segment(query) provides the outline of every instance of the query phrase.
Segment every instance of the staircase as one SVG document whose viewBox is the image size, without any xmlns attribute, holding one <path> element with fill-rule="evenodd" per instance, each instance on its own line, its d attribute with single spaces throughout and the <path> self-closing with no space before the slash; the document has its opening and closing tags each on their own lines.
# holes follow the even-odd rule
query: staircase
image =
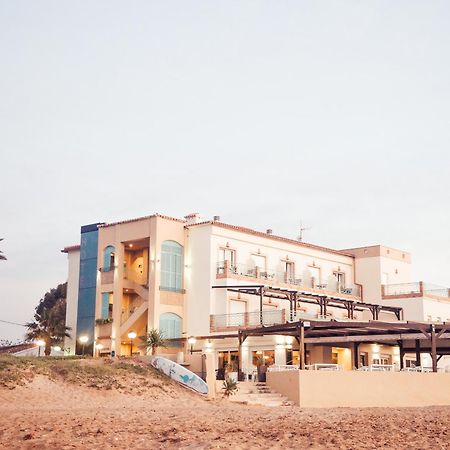
<svg viewBox="0 0 450 450">
<path fill-rule="evenodd" d="M 148 308 L 148 301 L 144 301 L 127 319 L 124 323 L 120 326 L 119 335 L 120 336 L 128 331 L 128 330 L 136 321 Z"/>
<path fill-rule="evenodd" d="M 288 406 L 294 405 L 294 403 L 284 396 L 272 390 L 266 383 L 260 382 L 255 383 L 253 382 L 239 382 L 238 385 L 239 390 L 236 394 L 230 397 L 230 401 L 250 405 L 260 405 L 269 407 Z"/>
</svg>

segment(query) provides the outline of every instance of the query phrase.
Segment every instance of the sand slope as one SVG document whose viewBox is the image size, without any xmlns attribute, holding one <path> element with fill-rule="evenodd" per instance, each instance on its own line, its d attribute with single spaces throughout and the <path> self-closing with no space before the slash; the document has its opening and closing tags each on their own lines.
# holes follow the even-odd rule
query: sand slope
<svg viewBox="0 0 450 450">
<path fill-rule="evenodd" d="M 450 449 L 450 407 L 393 409 L 357 409 L 305 410 L 295 407 L 268 408 L 231 404 L 226 401 L 207 401 L 180 387 L 169 383 L 164 390 L 157 386 L 135 393 L 113 389 L 104 390 L 51 379 L 37 374 L 30 382 L 14 389 L 0 388 L 0 448 L 11 449 L 129 449 L 157 449 L 161 448 L 208 449 L 216 448 L 243 449 L 265 448 L 366 449 L 386 448 L 391 449 Z"/>
</svg>

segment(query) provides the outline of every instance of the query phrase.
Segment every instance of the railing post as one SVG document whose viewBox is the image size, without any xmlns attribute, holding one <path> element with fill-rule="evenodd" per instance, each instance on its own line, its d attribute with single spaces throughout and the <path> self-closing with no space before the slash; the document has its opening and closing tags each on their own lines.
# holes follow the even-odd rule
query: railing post
<svg viewBox="0 0 450 450">
<path fill-rule="evenodd" d="M 381 285 L 381 297 L 384 298 L 386 294 L 385 289 L 385 285 Z"/>
<path fill-rule="evenodd" d="M 256 278 L 260 278 L 260 269 L 257 265 L 255 268 L 255 276 Z"/>
<path fill-rule="evenodd" d="M 299 362 L 299 366 L 300 370 L 304 370 L 305 368 L 305 354 L 304 333 L 304 327 L 303 322 L 301 322 L 299 328 L 298 326 L 299 338 L 299 357 L 300 361 Z"/>
<path fill-rule="evenodd" d="M 432 364 L 432 368 L 433 372 L 437 372 L 437 346 L 435 328 L 434 324 L 432 325 L 431 326 L 431 348 Z"/>
<path fill-rule="evenodd" d="M 224 260 L 224 265 L 223 270 L 226 277 L 228 277 L 229 267 L 229 262 L 228 260 Z"/>
<path fill-rule="evenodd" d="M 289 274 L 286 270 L 286 272 L 284 272 L 284 281 L 287 285 L 289 282 Z"/>
<path fill-rule="evenodd" d="M 423 297 L 424 291 L 424 285 L 423 281 L 419 281 L 419 291 Z"/>
</svg>

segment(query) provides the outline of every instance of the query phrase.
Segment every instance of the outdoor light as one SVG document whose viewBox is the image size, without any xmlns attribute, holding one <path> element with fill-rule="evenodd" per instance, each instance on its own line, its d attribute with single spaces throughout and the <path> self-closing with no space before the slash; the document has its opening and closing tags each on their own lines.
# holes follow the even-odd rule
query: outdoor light
<svg viewBox="0 0 450 450">
<path fill-rule="evenodd" d="M 292 349 L 293 348 L 292 344 L 287 344 L 286 347 L 286 349 Z"/>
<path fill-rule="evenodd" d="M 89 337 L 86 335 L 81 335 L 79 338 L 79 342 L 81 343 L 82 347 L 82 355 L 86 354 L 85 353 L 85 344 L 89 341 Z"/>
<path fill-rule="evenodd" d="M 61 351 L 61 347 L 59 346 L 55 346 L 53 347 L 54 351 L 58 352 Z"/>
<path fill-rule="evenodd" d="M 104 347 L 103 344 L 99 343 L 98 342 L 95 346 L 98 352 L 98 357 L 100 352 Z"/>
<path fill-rule="evenodd" d="M 133 352 L 133 339 L 135 339 L 137 335 L 136 332 L 132 331 L 130 331 L 127 335 L 130 340 L 130 356 L 132 356 Z"/>
<path fill-rule="evenodd" d="M 193 353 L 193 347 L 194 345 L 197 341 L 195 337 L 189 337 L 188 339 L 188 343 L 189 343 L 191 347 L 190 350 L 191 356 Z"/>
<path fill-rule="evenodd" d="M 45 341 L 41 339 L 40 339 L 36 341 L 36 343 L 38 346 L 38 356 L 40 356 L 41 348 L 41 347 L 45 346 Z"/>
</svg>

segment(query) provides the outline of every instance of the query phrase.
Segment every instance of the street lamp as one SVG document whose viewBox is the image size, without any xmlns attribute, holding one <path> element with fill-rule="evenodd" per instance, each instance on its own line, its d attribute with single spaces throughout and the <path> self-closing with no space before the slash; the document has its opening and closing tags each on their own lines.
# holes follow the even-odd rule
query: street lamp
<svg viewBox="0 0 450 450">
<path fill-rule="evenodd" d="M 100 351 L 104 348 L 103 344 L 99 343 L 97 343 L 96 346 L 97 352 L 97 356 L 100 356 Z"/>
<path fill-rule="evenodd" d="M 136 332 L 132 331 L 131 330 L 128 334 L 128 338 L 130 339 L 131 351 L 130 356 L 132 356 L 133 352 L 133 339 L 135 339 L 137 335 Z"/>
<path fill-rule="evenodd" d="M 83 335 L 79 337 L 79 342 L 81 343 L 82 347 L 82 355 L 86 354 L 85 353 L 85 344 L 88 342 L 89 338 L 87 335 Z"/>
<path fill-rule="evenodd" d="M 188 343 L 189 343 L 191 347 L 190 350 L 191 356 L 193 353 L 193 347 L 194 345 L 197 341 L 195 337 L 189 337 L 188 339 Z"/>
<path fill-rule="evenodd" d="M 38 346 L 38 358 L 40 355 L 41 351 L 41 347 L 45 346 L 45 341 L 41 339 L 40 339 L 36 341 L 36 343 Z"/>
</svg>

